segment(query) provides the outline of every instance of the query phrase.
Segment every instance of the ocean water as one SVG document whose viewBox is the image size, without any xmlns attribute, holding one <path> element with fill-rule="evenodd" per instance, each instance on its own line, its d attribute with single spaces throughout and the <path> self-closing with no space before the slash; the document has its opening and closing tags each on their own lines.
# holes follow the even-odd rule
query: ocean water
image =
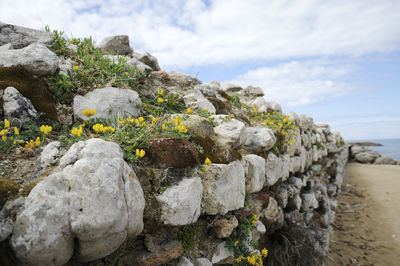
<svg viewBox="0 0 400 266">
<path fill-rule="evenodd" d="M 388 156 L 393 158 L 398 161 L 400 161 L 400 139 L 380 139 L 378 140 L 363 140 L 361 141 L 366 141 L 383 144 L 382 145 L 384 146 L 376 146 L 378 147 L 372 146 L 366 146 L 365 148 L 379 152 L 382 155 Z"/>
</svg>

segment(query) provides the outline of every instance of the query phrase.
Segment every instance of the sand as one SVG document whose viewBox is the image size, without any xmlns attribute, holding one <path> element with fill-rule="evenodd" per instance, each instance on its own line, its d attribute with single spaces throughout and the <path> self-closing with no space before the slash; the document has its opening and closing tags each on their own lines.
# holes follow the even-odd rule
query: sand
<svg viewBox="0 0 400 266">
<path fill-rule="evenodd" d="M 382 165 L 368 165 L 364 164 L 348 163 L 345 179 L 342 188 L 342 193 L 337 197 L 338 203 L 336 218 L 335 222 L 333 226 L 334 230 L 331 235 L 330 248 L 326 262 L 327 266 L 340 265 L 400 265 L 400 166 Z"/>
</svg>

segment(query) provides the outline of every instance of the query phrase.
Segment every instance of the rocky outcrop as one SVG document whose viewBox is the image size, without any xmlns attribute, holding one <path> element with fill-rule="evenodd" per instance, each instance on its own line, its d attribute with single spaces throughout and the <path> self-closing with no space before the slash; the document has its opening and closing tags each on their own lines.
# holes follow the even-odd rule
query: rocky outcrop
<svg viewBox="0 0 400 266">
<path fill-rule="evenodd" d="M 377 152 L 367 149 L 361 145 L 353 144 L 349 149 L 350 153 L 350 157 L 349 159 L 356 162 L 366 164 L 382 164 L 395 165 L 399 164 L 399 162 L 392 158 L 387 156 L 383 156 Z"/>
<path fill-rule="evenodd" d="M 30 100 L 21 95 L 18 90 L 12 87 L 9 87 L 5 89 L 3 96 L 3 104 L 4 114 L 7 118 L 12 120 L 17 119 L 23 123 L 28 121 L 37 116 L 37 112 L 33 106 Z"/>
<path fill-rule="evenodd" d="M 52 35 L 50 32 L 41 31 L 9 24 L 4 23 L 0 22 L 0 46 L 7 44 L 9 44 L 11 49 L 20 49 L 25 47 L 33 43 L 40 43 L 45 45 L 49 45 L 53 42 Z"/>
<path fill-rule="evenodd" d="M 114 36 L 108 37 L 102 40 L 98 46 L 99 49 L 104 52 L 112 52 L 116 54 L 123 55 L 132 55 L 133 51 L 129 44 L 129 36 L 125 35 L 118 35 Z"/>
<path fill-rule="evenodd" d="M 76 257 L 81 261 L 89 261 L 106 256 L 118 248 L 128 236 L 133 237 L 139 234 L 143 228 L 142 218 L 144 206 L 143 191 L 132 169 L 124 162 L 121 149 L 115 144 L 99 139 L 92 139 L 85 142 L 79 142 L 73 145 L 60 161 L 60 168 L 40 182 L 31 192 L 25 201 L 24 209 L 17 217 L 11 241 L 11 245 L 16 256 L 21 262 L 31 265 L 61 265 L 67 262 L 76 250 Z"/>
</svg>

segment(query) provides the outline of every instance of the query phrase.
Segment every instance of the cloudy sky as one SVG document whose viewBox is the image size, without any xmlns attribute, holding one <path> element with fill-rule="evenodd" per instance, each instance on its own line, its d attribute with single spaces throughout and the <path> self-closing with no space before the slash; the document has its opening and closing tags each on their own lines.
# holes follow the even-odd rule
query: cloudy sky
<svg viewBox="0 0 400 266">
<path fill-rule="evenodd" d="M 132 47 L 139 51 L 148 51 L 157 57 L 162 68 L 166 70 L 176 70 L 198 77 L 204 82 L 215 80 L 223 82 L 233 82 L 244 86 L 255 85 L 263 88 L 267 100 L 278 101 L 286 112 L 308 113 L 318 122 L 329 122 L 333 130 L 340 131 L 347 140 L 362 139 L 400 138 L 400 0 L 394 0 L 250 0 L 171 0 L 167 1 L 149 0 L 115 0 L 111 1 L 89 0 L 62 1 L 58 0 L 0 0 L 0 21 L 40 29 L 47 25 L 54 29 L 64 30 L 66 37 L 79 37 L 92 36 L 98 41 L 107 36 L 121 34 L 129 35 Z"/>
</svg>

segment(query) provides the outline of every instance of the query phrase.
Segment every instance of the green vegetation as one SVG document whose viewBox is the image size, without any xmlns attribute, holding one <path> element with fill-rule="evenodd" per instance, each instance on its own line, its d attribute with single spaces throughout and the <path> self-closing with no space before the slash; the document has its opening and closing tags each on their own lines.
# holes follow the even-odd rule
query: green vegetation
<svg viewBox="0 0 400 266">
<path fill-rule="evenodd" d="M 230 102 L 233 106 L 240 107 L 241 107 L 241 104 L 240 99 L 237 95 L 233 95 L 232 97 L 231 95 Z"/>
<path fill-rule="evenodd" d="M 139 89 L 142 80 L 145 74 L 135 67 L 127 65 L 127 61 L 123 56 L 118 56 L 116 60 L 111 59 L 98 49 L 94 45 L 92 38 L 86 38 L 82 39 L 76 38 L 68 42 L 63 36 L 63 32 L 53 30 L 53 43 L 49 48 L 59 56 L 71 59 L 74 63 L 73 70 L 68 70 L 66 75 L 58 73 L 48 78 L 47 83 L 60 102 L 67 102 L 71 100 L 67 95 L 74 94 L 84 94 L 94 89 L 109 86 L 114 86 L 122 88 Z M 77 46 L 76 52 L 68 47 L 68 43 Z M 44 30 L 51 31 L 47 26 Z"/>
<path fill-rule="evenodd" d="M 195 224 L 189 224 L 191 225 L 186 225 L 181 228 L 177 233 L 177 238 L 182 241 L 183 249 L 184 249 L 183 256 L 187 255 L 194 246 L 200 241 L 200 237 L 198 233 L 200 226 Z"/>
<path fill-rule="evenodd" d="M 5 204 L 7 200 L 15 198 L 18 193 L 19 189 L 19 185 L 13 181 L 9 179 L 5 178 L 0 178 L 0 208 Z"/>
</svg>

